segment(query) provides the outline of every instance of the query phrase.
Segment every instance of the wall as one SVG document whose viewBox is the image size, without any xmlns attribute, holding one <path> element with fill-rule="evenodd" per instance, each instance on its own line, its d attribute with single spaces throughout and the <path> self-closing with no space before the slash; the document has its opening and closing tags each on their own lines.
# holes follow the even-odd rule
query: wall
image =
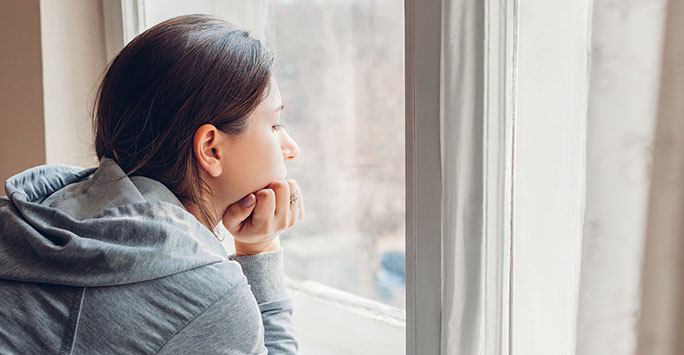
<svg viewBox="0 0 684 355">
<path fill-rule="evenodd" d="M 43 62 L 45 122 L 45 154 L 47 164 L 65 164 L 81 166 L 93 166 L 98 164 L 91 146 L 92 138 L 90 116 L 90 110 L 99 79 L 106 66 L 105 43 L 101 1 L 91 1 L 41 0 L 41 25 Z"/>
<path fill-rule="evenodd" d="M 1 195 L 5 195 L 4 183 L 7 178 L 25 169 L 45 162 L 44 128 L 43 117 L 43 74 L 42 70 L 40 14 L 38 1 L 5 1 L 0 4 L 0 84 L 0 140 L 1 144 L 0 155 L 0 180 L 2 187 Z"/>
<path fill-rule="evenodd" d="M 97 1 L 8 1 L 0 3 L 0 80 L 4 85 L 0 86 L 0 167 L 0 178 L 3 188 L 1 194 L 5 195 L 4 182 L 7 178 L 28 168 L 43 164 L 65 164 L 83 166 L 92 166 L 98 164 L 90 147 L 92 138 L 89 112 L 98 81 L 106 66 L 104 35 L 101 2 Z"/>
</svg>

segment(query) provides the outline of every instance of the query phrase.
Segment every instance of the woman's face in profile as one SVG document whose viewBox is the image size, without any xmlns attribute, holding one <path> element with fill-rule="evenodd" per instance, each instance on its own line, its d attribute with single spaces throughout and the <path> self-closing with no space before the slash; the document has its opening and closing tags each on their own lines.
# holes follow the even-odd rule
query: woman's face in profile
<svg viewBox="0 0 684 355">
<path fill-rule="evenodd" d="M 222 186 L 226 187 L 226 193 L 230 203 L 236 202 L 248 194 L 264 188 L 273 182 L 285 178 L 287 173 L 285 161 L 295 158 L 299 153 L 299 147 L 280 124 L 280 116 L 283 106 L 280 91 L 276 80 L 272 78 L 270 84 L 270 91 L 268 97 L 261 103 L 257 107 L 249 118 L 250 125 L 245 134 L 228 139 L 226 148 L 229 156 L 223 162 Z"/>
</svg>

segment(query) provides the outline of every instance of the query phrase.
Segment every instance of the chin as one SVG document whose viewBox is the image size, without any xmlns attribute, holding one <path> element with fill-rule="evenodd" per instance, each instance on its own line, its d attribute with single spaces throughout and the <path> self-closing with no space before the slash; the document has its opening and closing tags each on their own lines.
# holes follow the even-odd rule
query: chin
<svg viewBox="0 0 684 355">
<path fill-rule="evenodd" d="M 282 169 L 277 169 L 273 171 L 272 170 L 273 174 L 262 174 L 266 178 L 263 180 L 259 179 L 259 180 L 262 184 L 262 189 L 267 187 L 270 184 L 279 180 L 284 179 L 287 177 L 287 171 L 288 170 L 283 167 Z"/>
<path fill-rule="evenodd" d="M 285 179 L 287 176 L 287 170 L 284 168 L 281 173 L 276 175 L 276 176 L 273 180 L 273 181 L 282 180 L 280 179 Z"/>
</svg>

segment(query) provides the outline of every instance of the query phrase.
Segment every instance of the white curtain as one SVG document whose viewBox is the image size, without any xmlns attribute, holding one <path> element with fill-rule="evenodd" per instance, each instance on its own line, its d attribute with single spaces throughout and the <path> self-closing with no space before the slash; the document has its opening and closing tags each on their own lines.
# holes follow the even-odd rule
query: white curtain
<svg viewBox="0 0 684 355">
<path fill-rule="evenodd" d="M 556 346 L 559 353 L 628 355 L 633 354 L 684 354 L 684 206 L 684 41 L 684 1 L 658 0 L 642 2 L 595 0 L 593 4 L 591 62 L 586 131 L 586 186 L 579 295 L 573 293 L 578 270 L 571 259 L 577 253 L 553 249 L 548 245 L 522 245 L 529 248 L 527 256 L 535 256 L 534 252 L 552 252 L 558 259 L 517 260 L 539 268 L 551 267 L 550 273 L 561 280 L 554 285 L 571 292 L 562 304 L 569 309 L 558 314 L 574 313 L 574 305 L 578 305 L 577 324 L 573 317 L 526 328 L 525 322 L 545 321 L 553 301 L 545 299 L 526 309 L 513 302 L 509 311 L 529 309 L 533 312 L 513 314 L 516 321 L 501 326 L 511 332 L 512 352 Z M 493 2 L 446 0 L 442 2 L 441 90 L 440 133 L 442 188 L 442 280 L 441 355 L 497 353 L 488 346 L 493 333 L 488 330 L 493 318 L 487 306 L 488 288 L 497 287 L 487 277 L 487 241 L 483 232 L 487 217 L 479 206 L 485 206 L 487 193 L 483 165 L 488 158 L 483 151 L 485 131 L 483 121 L 485 75 L 483 71 L 486 18 L 484 6 Z M 519 27 L 521 46 L 519 57 L 527 71 L 520 74 L 515 85 L 538 78 L 531 74 L 529 61 L 541 57 L 530 51 L 545 48 L 531 45 L 530 29 L 540 17 L 552 15 L 522 10 L 524 23 Z M 520 298 L 537 296 L 533 291 L 551 287 L 541 278 L 528 277 L 526 285 L 512 279 L 511 289 Z M 566 41 L 575 50 L 586 44 L 569 32 L 556 34 L 560 42 Z M 522 339 L 533 330 L 533 337 L 555 336 L 568 342 L 559 344 L 543 339 Z M 568 67 L 579 67 L 584 56 L 569 58 Z M 566 207 L 578 214 L 582 209 L 569 201 Z M 526 103 L 535 106 L 540 98 L 528 96 Z M 571 237 L 576 234 L 562 230 L 554 236 Z M 565 332 L 565 328 L 577 326 L 576 342 L 572 331 Z M 538 333 L 544 327 L 561 329 L 556 331 Z M 572 13 L 578 19 L 591 14 Z M 529 85 L 527 94 L 537 92 Z M 557 88 L 555 95 L 566 92 Z"/>
<path fill-rule="evenodd" d="M 681 37 L 684 32 L 684 2 L 677 0 L 669 0 L 665 29 L 661 81 L 659 95 L 651 187 L 642 282 L 642 293 L 637 354 L 684 354 L 684 42 Z"/>
<path fill-rule="evenodd" d="M 636 317 L 639 307 L 639 277 L 647 219 L 651 156 L 660 82 L 662 42 L 666 0 L 660 0 L 637 3 L 624 2 L 619 6 L 612 0 L 595 0 L 593 4 L 592 29 L 592 47 L 587 119 L 586 189 L 576 354 L 589 355 L 634 355 L 636 344 Z"/>
<path fill-rule="evenodd" d="M 587 142 L 587 186 L 578 323 L 577 354 L 684 354 L 684 129 L 684 42 L 680 39 L 684 29 L 684 3 L 676 0 L 659 0 L 644 2 L 623 2 L 618 6 L 612 0 L 595 0 L 594 4 Z"/>
</svg>

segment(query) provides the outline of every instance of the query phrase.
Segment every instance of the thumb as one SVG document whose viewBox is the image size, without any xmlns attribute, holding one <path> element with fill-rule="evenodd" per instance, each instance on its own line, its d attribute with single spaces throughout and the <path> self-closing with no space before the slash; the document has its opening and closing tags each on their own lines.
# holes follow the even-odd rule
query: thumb
<svg viewBox="0 0 684 355">
<path fill-rule="evenodd" d="M 246 196 L 241 200 L 233 204 L 228 208 L 224 214 L 222 219 L 223 223 L 227 230 L 233 234 L 237 230 L 238 230 L 242 222 L 247 219 L 254 209 L 256 200 L 256 197 L 253 193 Z"/>
</svg>

